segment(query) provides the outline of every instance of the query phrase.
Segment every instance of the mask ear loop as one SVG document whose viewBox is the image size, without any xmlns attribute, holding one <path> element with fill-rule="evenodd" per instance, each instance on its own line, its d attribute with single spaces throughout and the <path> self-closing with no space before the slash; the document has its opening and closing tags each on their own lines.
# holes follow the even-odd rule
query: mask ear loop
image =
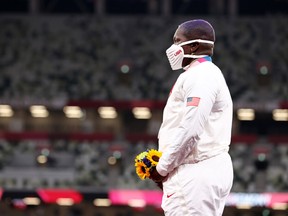
<svg viewBox="0 0 288 216">
<path fill-rule="evenodd" d="M 205 43 L 212 44 L 213 46 L 214 42 L 214 41 L 205 40 L 201 39 L 196 39 L 194 40 L 186 41 L 179 44 L 179 46 L 187 45 L 188 44 L 197 42 L 200 43 Z M 190 54 L 192 55 L 184 55 L 184 58 L 196 58 L 196 59 L 208 56 L 209 55 L 194 55 L 194 53 Z"/>
<path fill-rule="evenodd" d="M 183 42 L 177 45 L 181 46 L 196 42 L 203 43 L 214 44 L 214 41 L 205 40 L 201 39 L 194 39 L 196 40 L 191 40 Z"/>
</svg>

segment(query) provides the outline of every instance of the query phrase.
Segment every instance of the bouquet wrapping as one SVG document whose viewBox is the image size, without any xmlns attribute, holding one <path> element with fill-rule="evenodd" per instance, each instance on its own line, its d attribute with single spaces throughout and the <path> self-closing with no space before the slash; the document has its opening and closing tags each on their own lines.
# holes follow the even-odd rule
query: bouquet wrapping
<svg viewBox="0 0 288 216">
<path fill-rule="evenodd" d="M 162 152 L 160 152 L 154 149 L 147 150 L 137 155 L 135 159 L 135 166 L 136 172 L 140 179 L 144 180 L 150 177 L 150 173 L 153 168 L 155 168 L 158 163 L 161 156 L 162 156 Z"/>
</svg>

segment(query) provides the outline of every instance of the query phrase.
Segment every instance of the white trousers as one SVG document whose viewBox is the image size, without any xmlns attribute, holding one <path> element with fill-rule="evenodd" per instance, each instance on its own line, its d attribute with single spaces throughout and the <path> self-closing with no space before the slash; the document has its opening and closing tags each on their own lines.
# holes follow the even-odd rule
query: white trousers
<svg viewBox="0 0 288 216">
<path fill-rule="evenodd" d="M 169 175 L 167 179 L 163 183 L 163 192 L 162 204 L 161 206 L 166 216 L 221 216 L 225 206 L 225 201 L 231 189 L 233 181 L 233 170 L 231 158 L 228 153 L 222 153 L 222 154 L 194 164 L 185 164 L 180 166 L 171 173 Z"/>
</svg>

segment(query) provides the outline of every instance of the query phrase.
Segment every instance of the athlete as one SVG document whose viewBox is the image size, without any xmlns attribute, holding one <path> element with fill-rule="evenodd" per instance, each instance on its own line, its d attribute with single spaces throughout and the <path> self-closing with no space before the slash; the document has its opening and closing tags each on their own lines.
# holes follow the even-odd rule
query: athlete
<svg viewBox="0 0 288 216">
<path fill-rule="evenodd" d="M 212 61 L 215 38 L 215 33 L 211 24 L 204 20 L 192 20 L 182 23 L 177 29 L 173 38 L 174 43 L 166 52 L 168 59 L 173 70 L 184 69 L 178 78 L 172 89 L 163 112 L 163 121 L 158 134 L 159 146 L 162 155 L 156 167 L 152 172 L 150 178 L 158 184 L 163 184 L 163 192 L 162 207 L 166 216 L 220 216 L 223 212 L 226 198 L 231 190 L 233 179 L 232 161 L 228 152 L 231 139 L 233 106 L 229 90 L 221 71 Z"/>
</svg>

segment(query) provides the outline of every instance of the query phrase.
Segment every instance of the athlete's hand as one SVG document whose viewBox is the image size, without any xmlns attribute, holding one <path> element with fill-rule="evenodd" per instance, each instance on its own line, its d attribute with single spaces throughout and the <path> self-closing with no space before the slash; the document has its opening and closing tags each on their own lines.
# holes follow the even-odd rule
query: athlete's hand
<svg viewBox="0 0 288 216">
<path fill-rule="evenodd" d="M 159 183 L 163 181 L 166 177 L 167 176 L 163 176 L 159 174 L 156 168 L 157 167 L 155 167 L 151 169 L 150 172 L 150 177 L 148 177 L 154 181 L 154 182 Z"/>
</svg>

